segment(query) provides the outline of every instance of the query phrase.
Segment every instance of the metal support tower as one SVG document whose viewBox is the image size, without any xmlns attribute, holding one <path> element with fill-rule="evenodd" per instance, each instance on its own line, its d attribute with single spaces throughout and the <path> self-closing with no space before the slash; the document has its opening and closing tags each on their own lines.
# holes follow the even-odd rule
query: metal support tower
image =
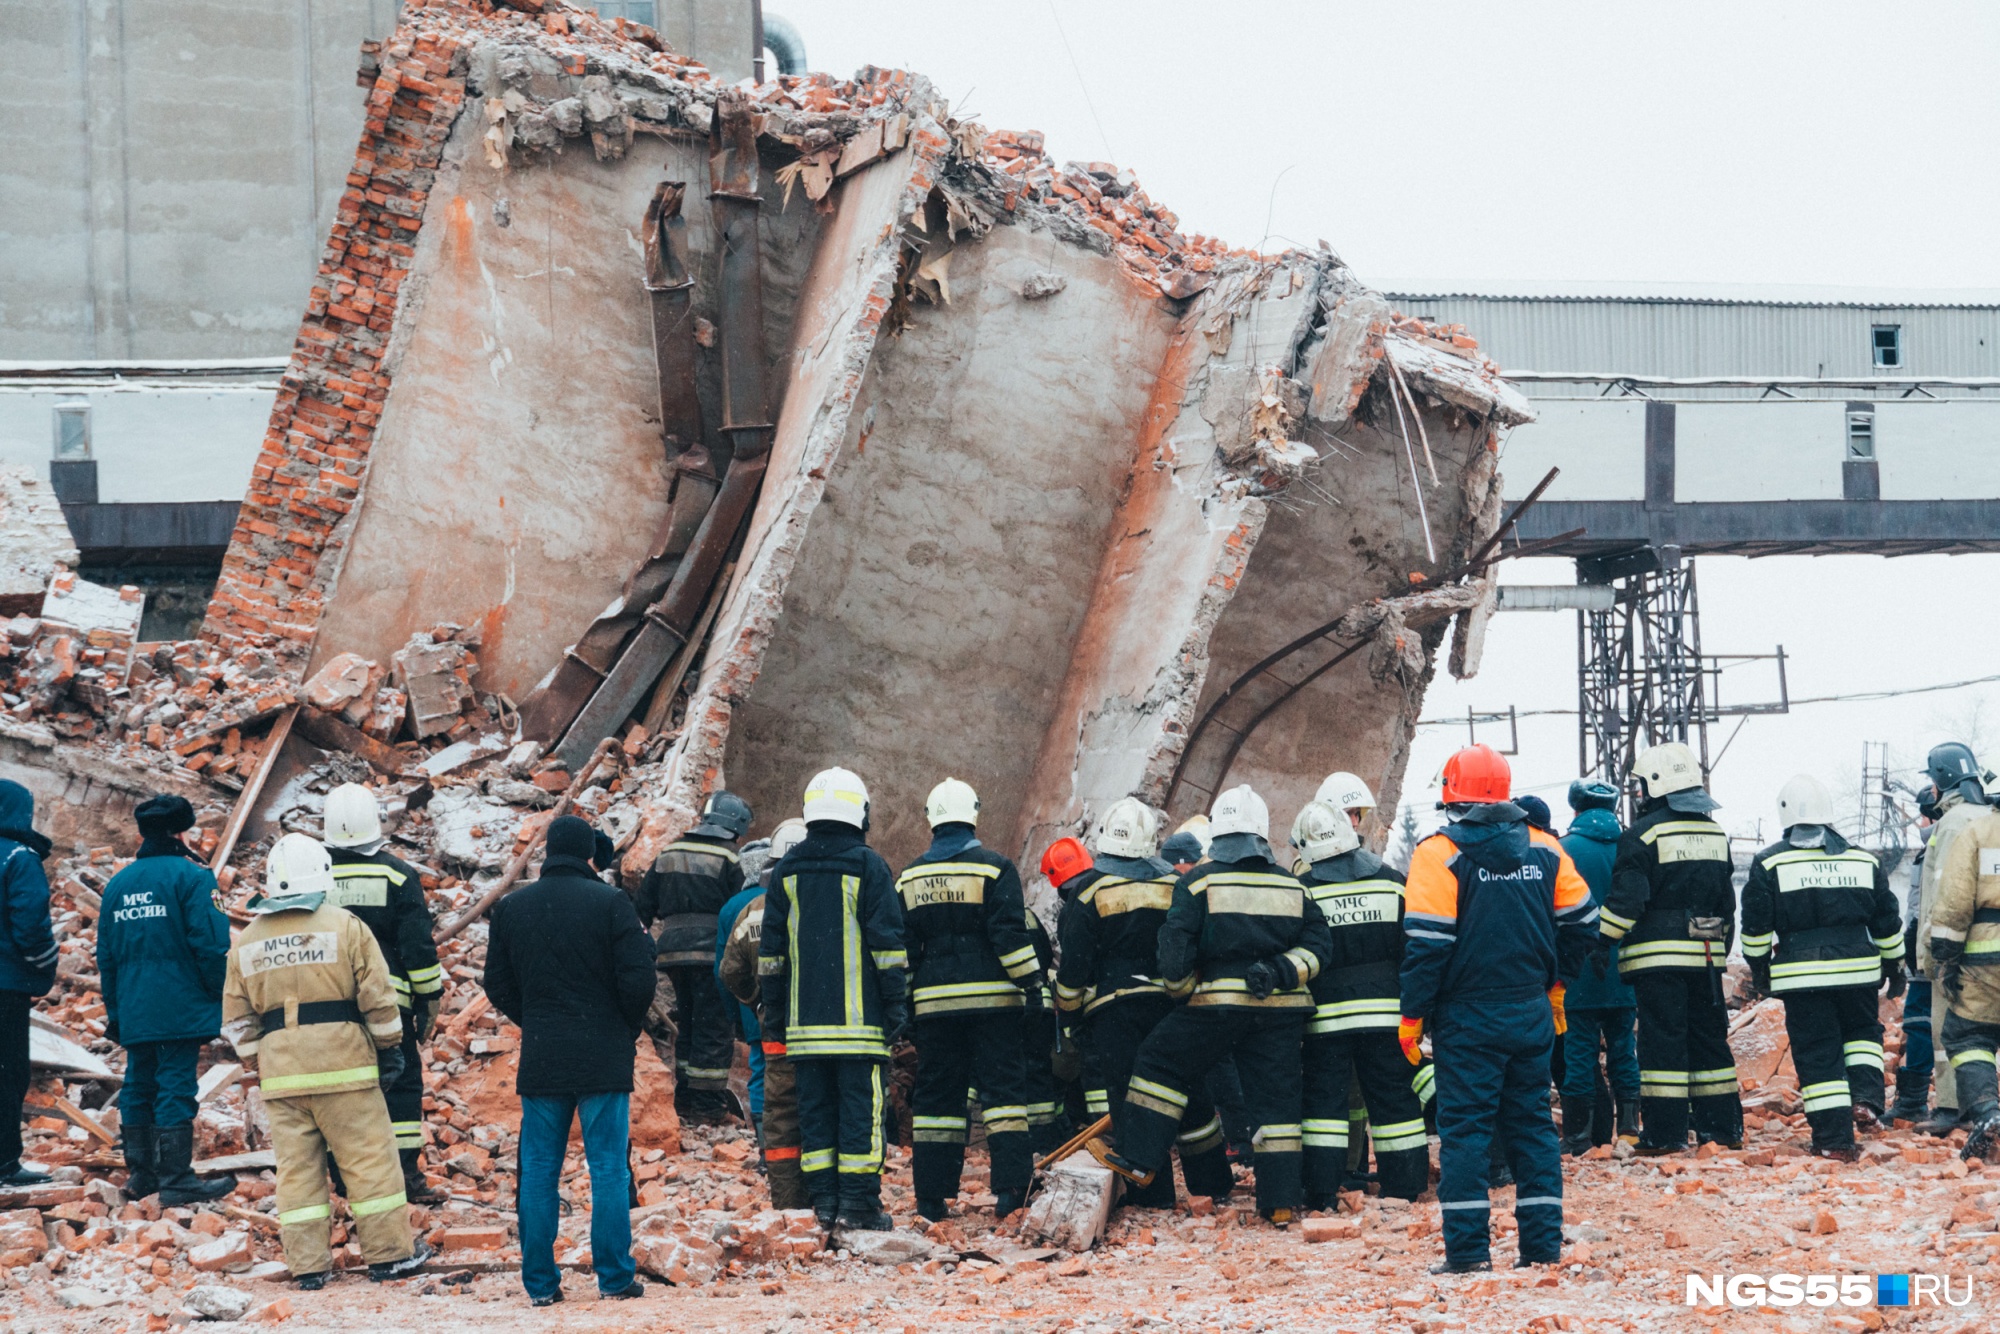
<svg viewBox="0 0 2000 1334">
<path fill-rule="evenodd" d="M 1579 583 L 1613 585 L 1617 596 L 1611 609 L 1578 612 L 1579 678 L 1579 771 L 1622 785 L 1638 750 L 1666 741 L 1683 741 L 1694 747 L 1706 776 L 1709 764 L 1706 726 L 1713 712 L 1704 696 L 1707 676 L 1701 652 L 1697 587 L 1694 565 L 1671 547 L 1647 554 L 1648 560 L 1579 561 Z"/>
</svg>

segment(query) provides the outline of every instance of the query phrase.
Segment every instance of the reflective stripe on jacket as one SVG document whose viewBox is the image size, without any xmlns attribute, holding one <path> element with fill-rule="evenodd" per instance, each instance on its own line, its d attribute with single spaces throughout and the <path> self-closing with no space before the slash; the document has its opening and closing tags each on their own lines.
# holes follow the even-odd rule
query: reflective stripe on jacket
<svg viewBox="0 0 2000 1334">
<path fill-rule="evenodd" d="M 314 910 L 267 913 L 255 916 L 230 951 L 223 997 L 223 1029 L 240 1055 L 257 1057 L 261 1090 L 266 1099 L 334 1093 L 376 1086 L 376 1050 L 400 1044 L 403 1026 L 386 961 L 372 933 L 353 914 L 328 902 Z M 357 1006 L 366 1022 L 299 1022 L 298 1007 L 309 1004 L 346 1001 Z M 263 1015 L 282 1015 L 284 1026 L 263 1032 Z"/>
<path fill-rule="evenodd" d="M 1159 931 L 1173 902 L 1174 878 L 1170 875 L 1140 880 L 1098 870 L 1093 880 L 1064 903 L 1057 923 L 1062 949 L 1056 977 L 1055 996 L 1057 1008 L 1066 1012 L 1092 1013 L 1129 996 L 1165 994 L 1166 984 L 1158 969 Z"/>
<path fill-rule="evenodd" d="M 1309 984 L 1315 1009 L 1307 1031 L 1316 1034 L 1397 1028 L 1400 1014 L 1400 968 L 1405 949 L 1403 876 L 1363 848 L 1309 865 L 1300 878 L 1327 923 L 1332 949 L 1327 965 Z"/>
<path fill-rule="evenodd" d="M 1900 958 L 1904 947 L 1901 912 L 1878 861 L 1867 852 L 1850 847 L 1840 835 L 1828 829 L 1824 847 L 1795 847 L 1786 840 L 1765 848 L 1754 858 L 1742 898 L 1741 946 L 1746 959 L 1771 957 L 1771 989 L 1776 994 L 1877 984 L 1882 960 Z"/>
<path fill-rule="evenodd" d="M 1951 841 L 1941 873 L 1930 923 L 1929 948 L 1940 961 L 1956 959 L 1961 965 L 1958 998 L 1949 1000 L 1952 1011 L 1978 1023 L 2000 1023 L 2000 812 L 1978 807 L 1980 813 Z"/>
<path fill-rule="evenodd" d="M 371 930 L 382 950 L 402 1007 L 410 1009 L 414 997 L 437 996 L 442 990 L 442 973 L 433 938 L 433 923 L 418 870 L 386 852 L 364 854 L 347 849 L 329 848 L 336 887 L 329 900 L 353 913 Z"/>
<path fill-rule="evenodd" d="M 1204 862 L 1190 869 L 1175 884 L 1171 906 L 1160 931 L 1159 969 L 1171 993 L 1190 996 L 1190 1005 L 1311 1010 L 1313 1002 L 1307 985 L 1324 965 L 1332 946 L 1324 919 L 1299 880 L 1260 855 L 1229 862 Z M 1292 988 L 1279 987 L 1261 1001 L 1251 993 L 1244 976 L 1253 963 L 1274 963 L 1281 956 L 1289 960 L 1299 980 Z"/>
<path fill-rule="evenodd" d="M 1727 832 L 1709 817 L 1678 812 L 1663 802 L 1645 812 L 1620 839 L 1610 894 L 1602 906 L 1600 929 L 1605 938 L 1620 944 L 1619 967 L 1622 977 L 1657 968 L 1699 969 L 1725 966 L 1736 915 L 1733 862 Z M 1715 941 L 1693 936 L 1697 920 L 1718 922 Z"/>
<path fill-rule="evenodd" d="M 1024 987 L 1040 985 L 1040 969 L 1017 871 L 1010 860 L 966 838 L 938 842 L 904 871 L 897 881 L 913 1011 L 918 1016 L 1025 1007 Z"/>
<path fill-rule="evenodd" d="M 743 888 L 744 880 L 737 851 L 726 843 L 691 834 L 661 850 L 633 898 L 640 919 L 656 941 L 658 967 L 712 966 L 717 953 L 718 915 L 723 906 Z"/>
<path fill-rule="evenodd" d="M 861 831 L 834 821 L 815 821 L 806 838 L 773 869 L 766 897 L 758 960 L 764 1026 L 774 1041 L 783 1041 L 792 1060 L 857 1056 L 886 1061 L 888 1054 L 884 1025 L 887 1009 L 904 1001 L 907 963 L 899 898 L 888 865 L 865 844 Z"/>
</svg>

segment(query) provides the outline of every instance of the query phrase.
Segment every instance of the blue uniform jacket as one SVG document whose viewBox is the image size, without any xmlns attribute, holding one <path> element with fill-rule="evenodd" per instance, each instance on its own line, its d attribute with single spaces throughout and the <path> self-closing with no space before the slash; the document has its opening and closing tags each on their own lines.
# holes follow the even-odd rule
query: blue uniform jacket
<svg viewBox="0 0 2000 1334">
<path fill-rule="evenodd" d="M 49 840 L 33 830 L 33 796 L 23 785 L 0 779 L 0 989 L 41 996 L 52 988 L 56 972 L 57 949 L 49 917 L 49 888 L 41 862 L 50 850 Z"/>
<path fill-rule="evenodd" d="M 1617 844 L 1623 830 L 1614 814 L 1608 810 L 1596 809 L 1579 813 L 1561 842 L 1589 887 L 1592 905 L 1600 908 L 1611 887 Z M 1629 984 L 1620 977 L 1617 967 L 1617 945 L 1613 944 L 1605 977 L 1599 981 L 1588 962 L 1564 979 L 1567 988 L 1566 1009 L 1627 1009 L 1636 1007 L 1636 996 Z"/>
<path fill-rule="evenodd" d="M 125 1046 L 162 1041 L 205 1041 L 220 1036 L 222 994 L 230 945 L 228 919 L 215 903 L 216 876 L 169 845 L 148 842 L 141 847 L 138 857 L 107 884 L 100 912 L 97 955 L 107 1013 L 116 1040 Z"/>
</svg>

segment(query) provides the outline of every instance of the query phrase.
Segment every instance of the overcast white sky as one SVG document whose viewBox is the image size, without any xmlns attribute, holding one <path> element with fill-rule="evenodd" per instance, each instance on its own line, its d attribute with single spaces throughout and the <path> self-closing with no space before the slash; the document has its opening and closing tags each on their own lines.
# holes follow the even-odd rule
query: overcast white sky
<svg viewBox="0 0 2000 1334">
<path fill-rule="evenodd" d="M 1607 5 L 1528 0 L 1428 4 L 1026 0 L 770 0 L 803 33 L 813 67 L 846 73 L 869 63 L 917 70 L 988 127 L 1043 130 L 1054 158 L 1107 159 L 1129 168 L 1184 224 L 1240 245 L 1329 242 L 1367 282 L 1391 290 L 1536 279 L 1999 288 L 2000 4 L 1854 2 Z M 1789 652 L 1794 696 L 1900 688 L 2000 672 L 2000 635 L 1990 615 L 2000 558 L 1702 560 L 1703 646 L 1712 652 Z M 1866 705 L 1821 705 L 1747 723 L 1715 774 L 1731 827 L 1772 834 L 1774 789 L 1795 771 L 1815 771 L 1845 798 L 1857 790 L 1863 740 L 1889 741 L 1905 765 L 1946 734 L 1985 724 L 2000 762 L 2000 692 L 1988 687 Z M 1573 613 L 1497 617 L 1480 678 L 1433 688 L 1427 717 L 1488 708 L 1575 707 Z M 1577 762 L 1574 718 L 1524 722 L 1518 785 L 1543 788 L 1557 808 Z M 1427 728 L 1410 771 L 1413 798 L 1465 733 Z M 1509 582 L 1569 582 L 1560 562 L 1508 571 Z M 1775 696 L 1775 678 L 1745 668 L 1738 698 Z M 1734 721 L 1712 734 L 1719 751 Z"/>
</svg>

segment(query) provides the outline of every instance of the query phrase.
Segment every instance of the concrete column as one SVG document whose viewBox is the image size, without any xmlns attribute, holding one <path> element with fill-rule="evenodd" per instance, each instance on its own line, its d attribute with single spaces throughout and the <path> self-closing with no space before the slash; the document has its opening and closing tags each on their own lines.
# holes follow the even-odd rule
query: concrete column
<svg viewBox="0 0 2000 1334">
<path fill-rule="evenodd" d="M 752 74 L 752 17 L 750 0 L 656 0 L 656 29 L 677 52 L 694 56 L 726 83 L 733 83 Z"/>
<path fill-rule="evenodd" d="M 85 113 L 88 121 L 91 338 L 91 356 L 104 360 L 131 355 L 129 209 L 126 163 L 127 111 L 124 32 L 125 0 L 86 0 Z"/>
</svg>

